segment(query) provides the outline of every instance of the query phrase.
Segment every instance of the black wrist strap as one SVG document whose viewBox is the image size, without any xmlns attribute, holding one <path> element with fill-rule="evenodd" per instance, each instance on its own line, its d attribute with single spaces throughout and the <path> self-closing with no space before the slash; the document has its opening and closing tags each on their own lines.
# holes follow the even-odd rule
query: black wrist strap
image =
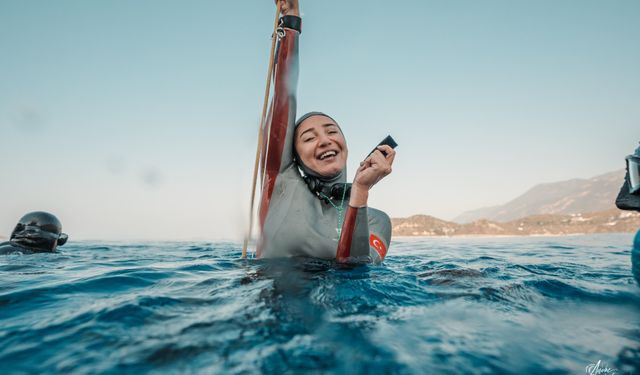
<svg viewBox="0 0 640 375">
<path fill-rule="evenodd" d="M 300 17 L 296 16 L 288 15 L 284 16 L 280 18 L 279 26 L 282 27 L 292 29 L 297 31 L 301 33 L 301 29 L 302 21 Z"/>
</svg>

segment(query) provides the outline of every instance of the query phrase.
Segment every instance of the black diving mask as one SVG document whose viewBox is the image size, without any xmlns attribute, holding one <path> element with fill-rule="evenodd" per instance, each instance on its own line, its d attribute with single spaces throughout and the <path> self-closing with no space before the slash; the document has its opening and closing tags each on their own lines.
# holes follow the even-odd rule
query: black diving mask
<svg viewBox="0 0 640 375">
<path fill-rule="evenodd" d="M 350 197 L 351 189 L 351 183 L 337 183 L 333 185 L 332 184 L 330 191 L 330 198 L 336 200 L 349 198 Z"/>
<path fill-rule="evenodd" d="M 640 193 L 640 157 L 634 155 L 630 155 L 625 158 L 626 159 L 628 175 L 629 191 L 630 194 L 636 194 Z"/>
<path fill-rule="evenodd" d="M 18 223 L 12 233 L 11 240 L 30 247 L 40 248 L 46 250 L 53 248 L 53 244 L 57 244 L 57 246 L 62 246 L 68 241 L 68 235 L 64 233 L 56 233 L 55 230 L 46 230 L 49 228 L 42 228 L 37 225 L 26 225 L 23 223 Z"/>
<path fill-rule="evenodd" d="M 326 203 L 329 203 L 329 200 L 339 201 L 340 200 L 349 199 L 351 191 L 351 183 L 338 182 L 334 183 L 326 183 L 313 176 L 306 175 L 300 168 L 299 171 L 301 176 L 307 185 L 310 191 L 320 199 Z"/>
</svg>

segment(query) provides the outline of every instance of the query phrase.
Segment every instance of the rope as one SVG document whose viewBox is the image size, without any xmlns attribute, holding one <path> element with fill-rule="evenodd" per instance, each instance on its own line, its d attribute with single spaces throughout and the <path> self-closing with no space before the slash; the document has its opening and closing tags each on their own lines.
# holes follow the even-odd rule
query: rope
<svg viewBox="0 0 640 375">
<path fill-rule="evenodd" d="M 337 224 L 337 232 L 340 237 L 343 223 L 344 215 L 343 217 L 344 209 L 344 203 L 346 195 L 346 184 L 347 186 L 346 182 L 344 185 L 342 198 L 341 202 L 340 207 L 339 207 L 332 202 L 330 197 L 327 196 L 323 193 L 319 193 L 320 196 L 326 200 L 329 204 L 335 208 L 338 213 Z"/>
<path fill-rule="evenodd" d="M 260 122 L 254 167 L 252 183 L 250 206 L 250 216 L 249 229 L 244 239 L 242 251 L 242 259 L 246 259 L 248 243 L 253 229 L 253 218 L 257 177 L 261 152 L 261 148 L 263 141 L 263 129 L 265 124 L 270 90 L 270 86 L 273 72 L 273 68 L 275 57 L 275 51 L 277 36 L 277 31 L 280 13 L 279 8 L 277 8 L 275 17 L 270 56 L 263 106 Z"/>
</svg>

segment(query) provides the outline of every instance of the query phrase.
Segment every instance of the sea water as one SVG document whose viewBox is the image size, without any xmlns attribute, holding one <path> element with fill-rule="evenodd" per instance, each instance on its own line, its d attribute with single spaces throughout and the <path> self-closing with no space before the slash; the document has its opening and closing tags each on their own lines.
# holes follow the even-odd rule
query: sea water
<svg viewBox="0 0 640 375">
<path fill-rule="evenodd" d="M 640 288 L 632 277 L 630 261 L 631 234 L 557 237 L 395 239 L 383 265 L 343 266 L 331 262 L 308 259 L 273 260 L 241 260 L 239 243 L 133 243 L 71 242 L 54 254 L 0 256 L 0 373 L 25 373 L 186 373 L 227 374 L 278 373 L 409 374 L 611 374 L 640 373 Z"/>
</svg>

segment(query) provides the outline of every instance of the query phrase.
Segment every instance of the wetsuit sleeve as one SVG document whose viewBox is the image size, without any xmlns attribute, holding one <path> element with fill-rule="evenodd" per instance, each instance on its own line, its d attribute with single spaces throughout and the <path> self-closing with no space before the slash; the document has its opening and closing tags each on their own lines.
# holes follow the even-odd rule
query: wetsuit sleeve
<svg viewBox="0 0 640 375">
<path fill-rule="evenodd" d="M 336 259 L 341 262 L 344 262 L 352 260 L 357 262 L 366 260 L 376 263 L 380 263 L 386 255 L 391 239 L 391 223 L 389 218 L 384 212 L 366 207 L 356 208 L 349 206 L 346 212 L 337 251 Z"/>
<path fill-rule="evenodd" d="M 264 135 L 263 153 L 266 178 L 275 177 L 293 163 L 293 151 L 292 146 L 296 112 L 296 96 L 298 76 L 298 48 L 299 32 L 293 29 L 285 28 L 280 28 L 275 61 L 274 84 L 274 90 Z"/>
<path fill-rule="evenodd" d="M 299 31 L 288 28 L 279 28 L 274 70 L 273 94 L 268 115 L 263 130 L 263 140 L 261 160 L 262 171 L 263 171 L 261 188 L 262 192 L 259 210 L 259 216 L 261 227 L 263 227 L 269 207 L 277 177 L 283 171 L 292 164 L 292 134 L 294 130 L 296 109 L 296 92 L 298 76 L 298 47 Z"/>
</svg>

